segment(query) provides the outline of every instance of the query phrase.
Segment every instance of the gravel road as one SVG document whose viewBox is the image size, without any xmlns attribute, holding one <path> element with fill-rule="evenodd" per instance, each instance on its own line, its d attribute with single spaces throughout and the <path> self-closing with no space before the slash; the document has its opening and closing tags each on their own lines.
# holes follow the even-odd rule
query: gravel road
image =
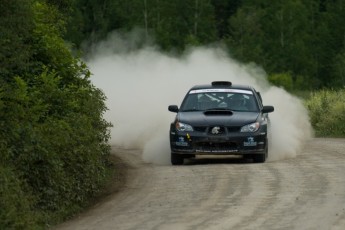
<svg viewBox="0 0 345 230">
<path fill-rule="evenodd" d="M 58 230 L 106 229 L 127 230 L 148 229 L 166 230 L 201 229 L 213 230 L 224 229 L 320 229 L 345 229 L 345 139 L 326 139 L 316 138 L 307 142 L 299 155 L 295 158 L 260 164 L 256 164 L 239 159 L 199 159 L 191 160 L 182 166 L 160 166 L 144 163 L 141 159 L 141 150 L 113 148 L 113 151 L 129 165 L 127 183 L 123 189 L 79 216 L 57 227 Z"/>
</svg>

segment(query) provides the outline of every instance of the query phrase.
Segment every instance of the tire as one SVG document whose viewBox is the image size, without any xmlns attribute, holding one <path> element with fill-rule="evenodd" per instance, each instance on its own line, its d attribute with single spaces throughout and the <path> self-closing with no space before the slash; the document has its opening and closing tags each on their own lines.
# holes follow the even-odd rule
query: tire
<svg viewBox="0 0 345 230">
<path fill-rule="evenodd" d="M 262 154 L 257 154 L 253 155 L 253 161 L 256 163 L 264 163 L 266 160 L 266 153 Z"/>
<path fill-rule="evenodd" d="M 182 155 L 171 153 L 171 164 L 174 165 L 182 165 L 184 163 L 184 159 Z"/>
<path fill-rule="evenodd" d="M 268 156 L 268 142 L 266 138 L 266 146 L 265 153 L 263 154 L 257 154 L 253 155 L 253 161 L 257 163 L 264 163 L 266 160 Z"/>
</svg>

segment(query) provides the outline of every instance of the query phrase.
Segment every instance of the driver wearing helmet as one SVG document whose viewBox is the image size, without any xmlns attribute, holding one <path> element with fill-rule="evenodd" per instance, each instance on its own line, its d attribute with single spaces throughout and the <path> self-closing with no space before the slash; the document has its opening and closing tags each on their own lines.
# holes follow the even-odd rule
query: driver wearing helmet
<svg viewBox="0 0 345 230">
<path fill-rule="evenodd" d="M 246 100 L 243 96 L 242 94 L 235 94 L 231 96 L 230 95 L 228 102 L 228 104 L 231 110 L 247 111 L 248 110 L 246 106 Z"/>
</svg>

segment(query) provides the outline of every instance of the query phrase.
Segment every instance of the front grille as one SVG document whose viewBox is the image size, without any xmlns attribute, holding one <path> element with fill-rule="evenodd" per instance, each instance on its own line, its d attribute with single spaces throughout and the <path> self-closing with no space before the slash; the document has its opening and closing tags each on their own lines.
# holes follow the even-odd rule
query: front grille
<svg viewBox="0 0 345 230">
<path fill-rule="evenodd" d="M 219 126 L 219 131 L 218 135 L 221 134 L 223 134 L 235 132 L 239 132 L 241 128 L 241 127 L 234 126 L 227 127 L 223 127 Z M 197 132 L 201 132 L 205 133 L 206 131 L 210 134 L 214 135 L 216 133 L 212 133 L 212 129 L 217 126 L 212 126 L 208 127 L 204 126 L 194 126 L 193 129 Z"/>
<path fill-rule="evenodd" d="M 200 143 L 196 143 L 195 148 L 200 151 L 206 151 L 223 150 L 234 150 L 238 148 L 237 143 L 233 142 L 198 142 Z"/>
<path fill-rule="evenodd" d="M 232 127 L 227 127 L 228 132 L 239 132 L 241 128 L 242 127 L 230 126 Z"/>
<path fill-rule="evenodd" d="M 195 126 L 197 127 L 193 127 L 194 131 L 201 132 L 205 132 L 207 128 L 208 127 L 199 126 Z"/>
</svg>

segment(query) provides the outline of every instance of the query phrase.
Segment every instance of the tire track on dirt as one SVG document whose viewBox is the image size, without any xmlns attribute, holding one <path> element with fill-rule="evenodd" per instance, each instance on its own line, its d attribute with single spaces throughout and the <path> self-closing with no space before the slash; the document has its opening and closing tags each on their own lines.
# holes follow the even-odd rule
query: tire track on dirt
<svg viewBox="0 0 345 230">
<path fill-rule="evenodd" d="M 241 159 L 197 159 L 188 161 L 185 166 L 158 166 L 144 163 L 140 158 L 141 152 L 137 150 L 113 149 L 117 154 L 129 166 L 126 185 L 123 189 L 78 217 L 59 226 L 55 229 L 118 229 L 122 230 L 147 229 L 167 230 L 172 229 L 275 229 L 332 229 L 336 230 L 345 228 L 345 139 L 313 139 L 305 144 L 302 153 L 295 158 L 260 164 L 254 164 Z"/>
</svg>

